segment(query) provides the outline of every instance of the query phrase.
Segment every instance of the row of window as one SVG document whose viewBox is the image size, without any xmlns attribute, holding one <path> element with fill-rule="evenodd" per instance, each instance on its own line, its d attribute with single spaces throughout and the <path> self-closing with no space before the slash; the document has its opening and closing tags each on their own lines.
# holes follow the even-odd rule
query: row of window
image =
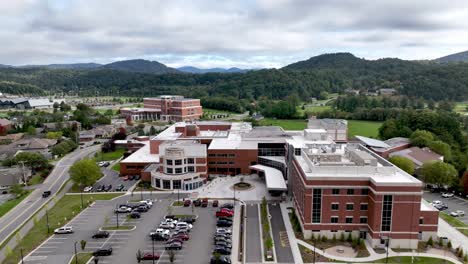
<svg viewBox="0 0 468 264">
<path fill-rule="evenodd" d="M 187 166 L 189 167 L 179 168 L 174 168 L 176 169 L 170 168 L 166 168 L 166 173 L 169 174 L 178 174 L 190 172 L 195 172 L 195 167 L 193 166 Z"/>
<path fill-rule="evenodd" d="M 346 205 L 346 209 L 347 211 L 351 211 L 354 210 L 354 203 L 347 203 Z M 368 209 L 368 204 L 366 203 L 361 203 L 360 206 L 360 210 L 363 211 L 367 211 Z M 339 210 L 339 203 L 332 203 L 331 206 L 331 210 L 335 211 Z"/>
<path fill-rule="evenodd" d="M 332 189 L 332 195 L 337 195 L 341 194 L 341 189 L 336 188 Z M 355 195 L 355 193 L 358 194 L 355 191 L 355 189 L 347 189 L 347 190 L 346 194 L 349 195 Z M 361 190 L 360 194 L 363 195 L 368 195 L 369 191 L 368 189 L 361 189 Z"/>
<path fill-rule="evenodd" d="M 236 155 L 232 153 L 226 154 L 216 154 L 210 153 L 212 154 L 208 154 L 208 157 L 218 157 L 225 158 L 229 157 L 231 158 L 236 156 Z"/>
<path fill-rule="evenodd" d="M 173 160 L 167 159 L 166 162 L 167 165 L 174 165 L 178 166 L 176 165 L 190 164 L 194 164 L 194 158 L 189 158 L 185 159 L 182 160 L 182 159 Z"/>
<path fill-rule="evenodd" d="M 211 161 L 207 164 L 214 165 L 216 164 L 221 165 L 231 164 L 231 165 L 235 163 L 232 161 L 227 162 L 225 161 L 220 161 L 214 162 L 216 161 Z"/>
<path fill-rule="evenodd" d="M 339 223 L 339 217 L 337 216 L 332 216 L 330 220 L 331 223 Z M 347 216 L 345 219 L 345 223 L 349 224 L 353 223 L 353 217 L 351 216 Z M 359 223 L 361 224 L 365 224 L 369 221 L 367 221 L 367 217 L 360 217 Z"/>
</svg>

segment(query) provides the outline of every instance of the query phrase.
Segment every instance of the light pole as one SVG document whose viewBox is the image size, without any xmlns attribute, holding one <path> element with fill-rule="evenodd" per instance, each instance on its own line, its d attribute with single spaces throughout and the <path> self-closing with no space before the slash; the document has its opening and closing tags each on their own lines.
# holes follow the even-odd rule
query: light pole
<svg viewBox="0 0 468 264">
<path fill-rule="evenodd" d="M 48 215 L 48 210 L 46 207 L 46 219 L 47 233 L 49 234 L 50 233 L 50 229 Z"/>
<path fill-rule="evenodd" d="M 387 264 L 388 262 L 389 248 L 389 239 L 391 238 L 387 237 L 386 244 L 386 261 L 385 263 Z"/>
<path fill-rule="evenodd" d="M 81 201 L 81 207 L 83 210 L 84 207 L 83 196 L 83 192 L 82 188 L 80 193 Z"/>
<path fill-rule="evenodd" d="M 119 215 L 118 208 L 116 211 L 116 222 L 117 220 L 116 224 L 117 230 L 119 227 Z M 116 207 L 117 208 L 117 204 Z"/>
<path fill-rule="evenodd" d="M 23 264 L 24 264 L 23 255 L 23 248 L 20 248 L 21 262 Z"/>
<path fill-rule="evenodd" d="M 75 264 L 78 264 L 77 249 L 77 242 L 76 240 L 74 244 L 75 258 Z"/>
<path fill-rule="evenodd" d="M 177 204 L 179 204 L 180 198 L 180 189 L 176 189 L 178 190 L 177 195 Z"/>
</svg>

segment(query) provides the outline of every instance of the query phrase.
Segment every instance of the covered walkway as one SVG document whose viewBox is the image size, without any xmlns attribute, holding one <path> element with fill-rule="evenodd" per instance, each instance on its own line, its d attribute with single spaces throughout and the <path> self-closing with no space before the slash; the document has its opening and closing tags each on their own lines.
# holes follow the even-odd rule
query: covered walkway
<svg viewBox="0 0 468 264">
<path fill-rule="evenodd" d="M 271 192 L 278 192 L 287 191 L 287 188 L 286 183 L 284 179 L 283 174 L 280 170 L 266 166 L 262 165 L 253 165 L 249 167 L 249 168 L 253 170 L 261 172 L 264 174 L 267 190 Z"/>
</svg>

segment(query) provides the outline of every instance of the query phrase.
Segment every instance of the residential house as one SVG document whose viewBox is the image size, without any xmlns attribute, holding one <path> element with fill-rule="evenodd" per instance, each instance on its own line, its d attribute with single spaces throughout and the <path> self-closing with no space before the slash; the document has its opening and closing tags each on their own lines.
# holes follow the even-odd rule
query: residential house
<svg viewBox="0 0 468 264">
<path fill-rule="evenodd" d="M 0 167 L 0 186 L 7 187 L 22 183 L 23 183 L 28 180 L 31 176 L 31 170 L 26 167 L 18 166 L 14 166 L 12 167 Z"/>
<path fill-rule="evenodd" d="M 47 131 L 53 131 L 60 130 L 63 128 L 71 128 L 76 127 L 77 131 L 80 131 L 81 129 L 81 123 L 77 121 L 66 121 L 62 122 L 56 122 L 44 123 L 43 125 L 43 129 Z"/>
<path fill-rule="evenodd" d="M 421 168 L 424 163 L 434 161 L 443 161 L 444 157 L 432 151 L 428 148 L 410 147 L 412 148 L 409 148 L 394 152 L 388 155 L 391 157 L 396 156 L 404 157 L 410 159 L 414 164 L 416 169 L 417 169 Z"/>
<path fill-rule="evenodd" d="M 96 136 L 95 135 L 93 131 L 89 130 L 85 131 L 81 131 L 79 134 L 79 142 L 81 143 L 90 142 L 94 140 Z"/>
<path fill-rule="evenodd" d="M 397 94 L 397 91 L 395 89 L 391 88 L 381 88 L 383 89 L 379 89 L 379 94 L 383 96 L 391 96 Z"/>
<path fill-rule="evenodd" d="M 401 137 L 397 137 L 393 138 L 383 141 L 375 139 L 362 136 L 355 136 L 360 142 L 362 144 L 384 158 L 388 158 L 391 153 L 405 149 L 410 148 L 411 143 L 408 138 Z"/>
<path fill-rule="evenodd" d="M 6 145 L 19 140 L 24 137 L 24 133 L 16 133 L 14 134 L 8 134 L 4 136 L 0 136 L 0 145 Z"/>
</svg>

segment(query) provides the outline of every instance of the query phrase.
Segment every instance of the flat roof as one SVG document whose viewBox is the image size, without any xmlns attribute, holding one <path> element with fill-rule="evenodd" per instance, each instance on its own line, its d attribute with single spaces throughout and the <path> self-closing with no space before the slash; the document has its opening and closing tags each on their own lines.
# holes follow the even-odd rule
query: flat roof
<svg viewBox="0 0 468 264">
<path fill-rule="evenodd" d="M 264 172 L 265 176 L 266 185 L 268 190 L 277 191 L 286 191 L 287 189 L 286 183 L 284 179 L 283 175 L 281 171 L 277 169 L 262 165 L 253 165 L 249 167 L 251 169 L 260 171 Z"/>
<path fill-rule="evenodd" d="M 145 145 L 136 151 L 126 158 L 121 161 L 121 163 L 159 163 L 159 154 L 151 154 L 150 151 L 150 146 L 149 142 L 144 142 Z"/>
<path fill-rule="evenodd" d="M 362 136 L 354 136 L 366 145 L 370 147 L 385 148 L 390 148 L 390 145 L 389 145 L 384 142 L 380 140 L 370 138 Z"/>
</svg>

